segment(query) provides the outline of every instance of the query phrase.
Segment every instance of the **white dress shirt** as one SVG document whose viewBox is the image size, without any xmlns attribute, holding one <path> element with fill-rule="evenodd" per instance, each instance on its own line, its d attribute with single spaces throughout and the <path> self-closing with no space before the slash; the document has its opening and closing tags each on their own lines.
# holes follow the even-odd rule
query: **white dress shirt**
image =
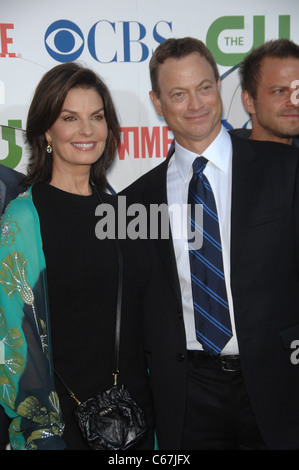
<svg viewBox="0 0 299 470">
<path fill-rule="evenodd" d="M 230 246 L 231 212 L 232 164 L 232 148 L 230 136 L 223 126 L 217 137 L 202 154 L 208 161 L 204 172 L 213 190 L 218 214 L 222 247 L 225 279 L 233 336 L 223 350 L 221 354 L 238 354 L 238 345 L 236 336 L 230 280 Z M 188 350 L 203 349 L 196 339 L 189 258 L 186 237 L 186 217 L 181 217 L 181 227 L 178 233 L 178 227 L 174 225 L 170 210 L 170 221 L 176 258 L 182 297 L 184 319 Z M 175 147 L 175 152 L 169 163 L 167 175 L 167 188 L 168 206 L 176 205 L 187 208 L 189 183 L 193 175 L 192 165 L 195 158 L 200 156 L 185 149 L 176 142 Z M 187 213 L 182 210 L 182 215 Z"/>
</svg>

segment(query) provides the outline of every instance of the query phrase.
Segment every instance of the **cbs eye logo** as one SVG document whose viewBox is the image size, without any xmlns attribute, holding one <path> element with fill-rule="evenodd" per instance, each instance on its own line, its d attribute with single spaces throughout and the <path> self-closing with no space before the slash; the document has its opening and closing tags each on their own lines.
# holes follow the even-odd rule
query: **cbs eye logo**
<svg viewBox="0 0 299 470">
<path fill-rule="evenodd" d="M 62 62 L 75 61 L 82 53 L 84 46 L 84 39 L 81 29 L 74 23 L 67 20 L 59 20 L 50 25 L 45 34 L 45 46 L 50 56 L 57 61 Z"/>
</svg>

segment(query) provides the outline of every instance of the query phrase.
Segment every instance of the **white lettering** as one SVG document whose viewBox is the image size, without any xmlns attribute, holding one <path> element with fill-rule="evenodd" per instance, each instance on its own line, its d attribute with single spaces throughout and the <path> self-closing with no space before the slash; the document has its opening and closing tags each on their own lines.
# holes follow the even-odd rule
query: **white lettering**
<svg viewBox="0 0 299 470">
<path fill-rule="evenodd" d="M 296 365 L 299 364 L 299 340 L 294 340 L 291 344 L 291 349 L 295 349 L 295 350 L 291 355 L 291 360 L 292 364 Z"/>
<path fill-rule="evenodd" d="M 295 90 L 291 95 L 291 100 L 292 104 L 297 105 L 299 102 L 299 98 L 297 97 L 299 94 L 299 80 L 294 80 L 291 84 L 291 88 L 295 88 Z"/>
</svg>

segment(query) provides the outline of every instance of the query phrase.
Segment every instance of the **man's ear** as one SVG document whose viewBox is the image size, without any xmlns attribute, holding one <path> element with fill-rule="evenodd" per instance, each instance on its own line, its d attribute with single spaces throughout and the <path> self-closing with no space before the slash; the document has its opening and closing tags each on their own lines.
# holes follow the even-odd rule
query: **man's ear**
<svg viewBox="0 0 299 470">
<path fill-rule="evenodd" d="M 155 92 L 151 91 L 150 90 L 149 95 L 151 100 L 157 113 L 159 116 L 163 116 L 162 108 L 160 100 Z"/>
<path fill-rule="evenodd" d="M 243 90 L 241 94 L 241 97 L 243 105 L 245 109 L 250 115 L 255 114 L 255 109 L 254 100 L 247 90 Z"/>
</svg>

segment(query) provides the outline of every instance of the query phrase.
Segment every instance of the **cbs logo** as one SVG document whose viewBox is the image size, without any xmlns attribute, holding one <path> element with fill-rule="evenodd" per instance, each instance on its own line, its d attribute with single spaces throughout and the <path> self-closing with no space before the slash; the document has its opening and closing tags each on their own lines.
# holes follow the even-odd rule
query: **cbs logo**
<svg viewBox="0 0 299 470">
<path fill-rule="evenodd" d="M 74 22 L 67 20 L 58 20 L 50 25 L 45 34 L 45 46 L 47 51 L 52 58 L 60 62 L 75 61 L 82 53 L 86 43 L 90 55 L 97 61 L 102 63 L 123 62 L 141 62 L 146 60 L 152 51 L 148 44 L 148 38 L 159 44 L 164 41 L 172 30 L 172 23 L 162 20 L 157 22 L 149 33 L 142 23 L 134 21 L 126 21 L 112 22 L 105 20 L 101 20 L 95 23 L 88 32 L 86 42 L 84 35 L 79 27 Z M 157 44 L 153 44 L 152 49 L 155 49 Z"/>
</svg>

